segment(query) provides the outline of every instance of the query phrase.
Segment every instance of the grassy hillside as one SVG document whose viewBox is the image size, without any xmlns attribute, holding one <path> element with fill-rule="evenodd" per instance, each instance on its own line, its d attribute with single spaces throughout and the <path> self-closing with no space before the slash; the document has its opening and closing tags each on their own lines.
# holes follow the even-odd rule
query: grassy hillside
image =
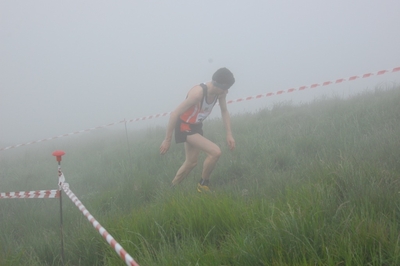
<svg viewBox="0 0 400 266">
<path fill-rule="evenodd" d="M 124 131 L 82 135 L 5 151 L 0 154 L 0 192 L 46 189 L 55 189 L 57 185 L 57 163 L 51 156 L 52 150 L 63 149 L 67 154 L 63 157 L 62 169 L 72 190 L 92 214 L 140 265 L 400 265 L 399 233 L 400 229 L 400 87 L 389 90 L 367 93 L 348 99 L 330 98 L 299 106 L 284 104 L 252 114 L 243 114 L 232 117 L 232 125 L 237 146 L 235 152 L 230 152 L 225 143 L 223 126 L 219 119 L 206 121 L 204 127 L 205 135 L 222 147 L 223 154 L 212 176 L 212 194 L 197 194 L 196 185 L 201 173 L 201 163 L 179 187 L 171 190 L 170 182 L 184 159 L 183 145 L 173 145 L 167 155 L 159 156 L 158 149 L 164 136 L 164 128 L 150 128 L 142 131 L 128 132 L 128 139 Z M 0 265 L 60 265 L 59 200 L 25 199 L 2 199 L 0 203 Z M 122 261 L 68 198 L 64 196 L 64 238 L 66 265 L 125 265 Z"/>
</svg>

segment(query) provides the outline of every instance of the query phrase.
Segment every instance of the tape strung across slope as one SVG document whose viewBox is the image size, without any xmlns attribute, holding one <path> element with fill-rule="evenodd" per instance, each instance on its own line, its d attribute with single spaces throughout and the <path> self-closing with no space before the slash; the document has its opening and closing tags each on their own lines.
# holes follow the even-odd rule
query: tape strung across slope
<svg viewBox="0 0 400 266">
<path fill-rule="evenodd" d="M 254 96 L 250 96 L 227 101 L 227 105 L 228 104 L 236 103 L 249 100 L 258 99 L 264 97 L 268 97 L 285 93 L 290 93 L 296 91 L 303 91 L 308 88 L 315 88 L 321 86 L 328 86 L 328 85 L 341 83 L 347 81 L 352 81 L 356 80 L 360 78 L 367 78 L 375 75 L 379 76 L 387 73 L 400 72 L 400 67 L 396 67 L 390 70 L 381 70 L 374 73 L 370 72 L 362 75 L 356 75 L 352 76 L 347 79 L 343 78 L 336 79 L 335 81 L 327 81 L 320 83 L 314 83 L 308 86 L 302 86 L 297 88 L 292 88 L 285 90 L 280 90 L 275 92 L 271 92 L 263 94 L 259 94 Z M 123 120 L 116 122 L 108 124 L 77 131 L 56 136 L 52 137 L 29 142 L 21 144 L 18 144 L 2 148 L 0 148 L 0 151 L 16 148 L 33 144 L 51 140 L 64 137 L 78 134 L 119 124 L 123 123 L 127 123 L 140 121 L 154 119 L 152 118 L 164 117 L 170 114 L 172 112 L 159 113 L 161 114 L 152 115 L 134 119 L 127 120 Z"/>
</svg>

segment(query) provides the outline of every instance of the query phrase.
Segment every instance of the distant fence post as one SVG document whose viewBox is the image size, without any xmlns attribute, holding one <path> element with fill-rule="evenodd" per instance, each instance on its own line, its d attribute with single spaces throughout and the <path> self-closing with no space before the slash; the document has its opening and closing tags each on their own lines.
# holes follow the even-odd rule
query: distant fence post
<svg viewBox="0 0 400 266">
<path fill-rule="evenodd" d="M 128 148 L 129 158 L 132 159 L 130 148 L 129 140 L 128 135 L 127 126 L 127 122 L 125 118 L 124 120 L 125 128 L 125 132 L 127 143 Z"/>
</svg>

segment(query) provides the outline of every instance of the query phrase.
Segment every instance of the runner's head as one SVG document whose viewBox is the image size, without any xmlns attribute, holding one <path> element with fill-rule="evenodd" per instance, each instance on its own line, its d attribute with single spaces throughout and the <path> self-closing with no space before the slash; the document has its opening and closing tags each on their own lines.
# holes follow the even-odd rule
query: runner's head
<svg viewBox="0 0 400 266">
<path fill-rule="evenodd" d="M 213 74 L 212 79 L 213 85 L 224 90 L 228 90 L 235 82 L 235 79 L 231 71 L 226 68 L 220 68 Z"/>
</svg>

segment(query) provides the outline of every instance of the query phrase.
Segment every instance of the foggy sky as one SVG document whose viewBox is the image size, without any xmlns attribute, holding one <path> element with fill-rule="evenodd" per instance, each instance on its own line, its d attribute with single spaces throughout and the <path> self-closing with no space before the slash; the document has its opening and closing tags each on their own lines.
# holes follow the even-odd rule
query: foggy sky
<svg viewBox="0 0 400 266">
<path fill-rule="evenodd" d="M 182 1 L 24 1 L 2 0 L 0 4 L 0 147 L 21 143 L 71 132 L 109 123 L 172 111 L 184 98 L 187 92 L 193 85 L 210 80 L 213 73 L 220 67 L 228 67 L 235 74 L 236 82 L 228 95 L 228 99 L 235 99 L 343 77 L 387 69 L 400 66 L 400 1 L 396 0 L 280 1 L 234 1 L 222 0 Z M 341 89 L 347 91 L 400 81 L 400 72 L 343 85 L 340 89 L 333 86 L 329 90 Z M 280 99 L 272 97 L 249 103 L 236 103 L 228 106 L 230 110 L 248 111 Z M 294 100 L 307 96 L 305 92 L 297 92 L 290 95 Z M 130 130 L 139 127 L 140 122 L 130 124 Z M 156 123 L 167 124 L 167 118 L 160 118 Z"/>
</svg>

